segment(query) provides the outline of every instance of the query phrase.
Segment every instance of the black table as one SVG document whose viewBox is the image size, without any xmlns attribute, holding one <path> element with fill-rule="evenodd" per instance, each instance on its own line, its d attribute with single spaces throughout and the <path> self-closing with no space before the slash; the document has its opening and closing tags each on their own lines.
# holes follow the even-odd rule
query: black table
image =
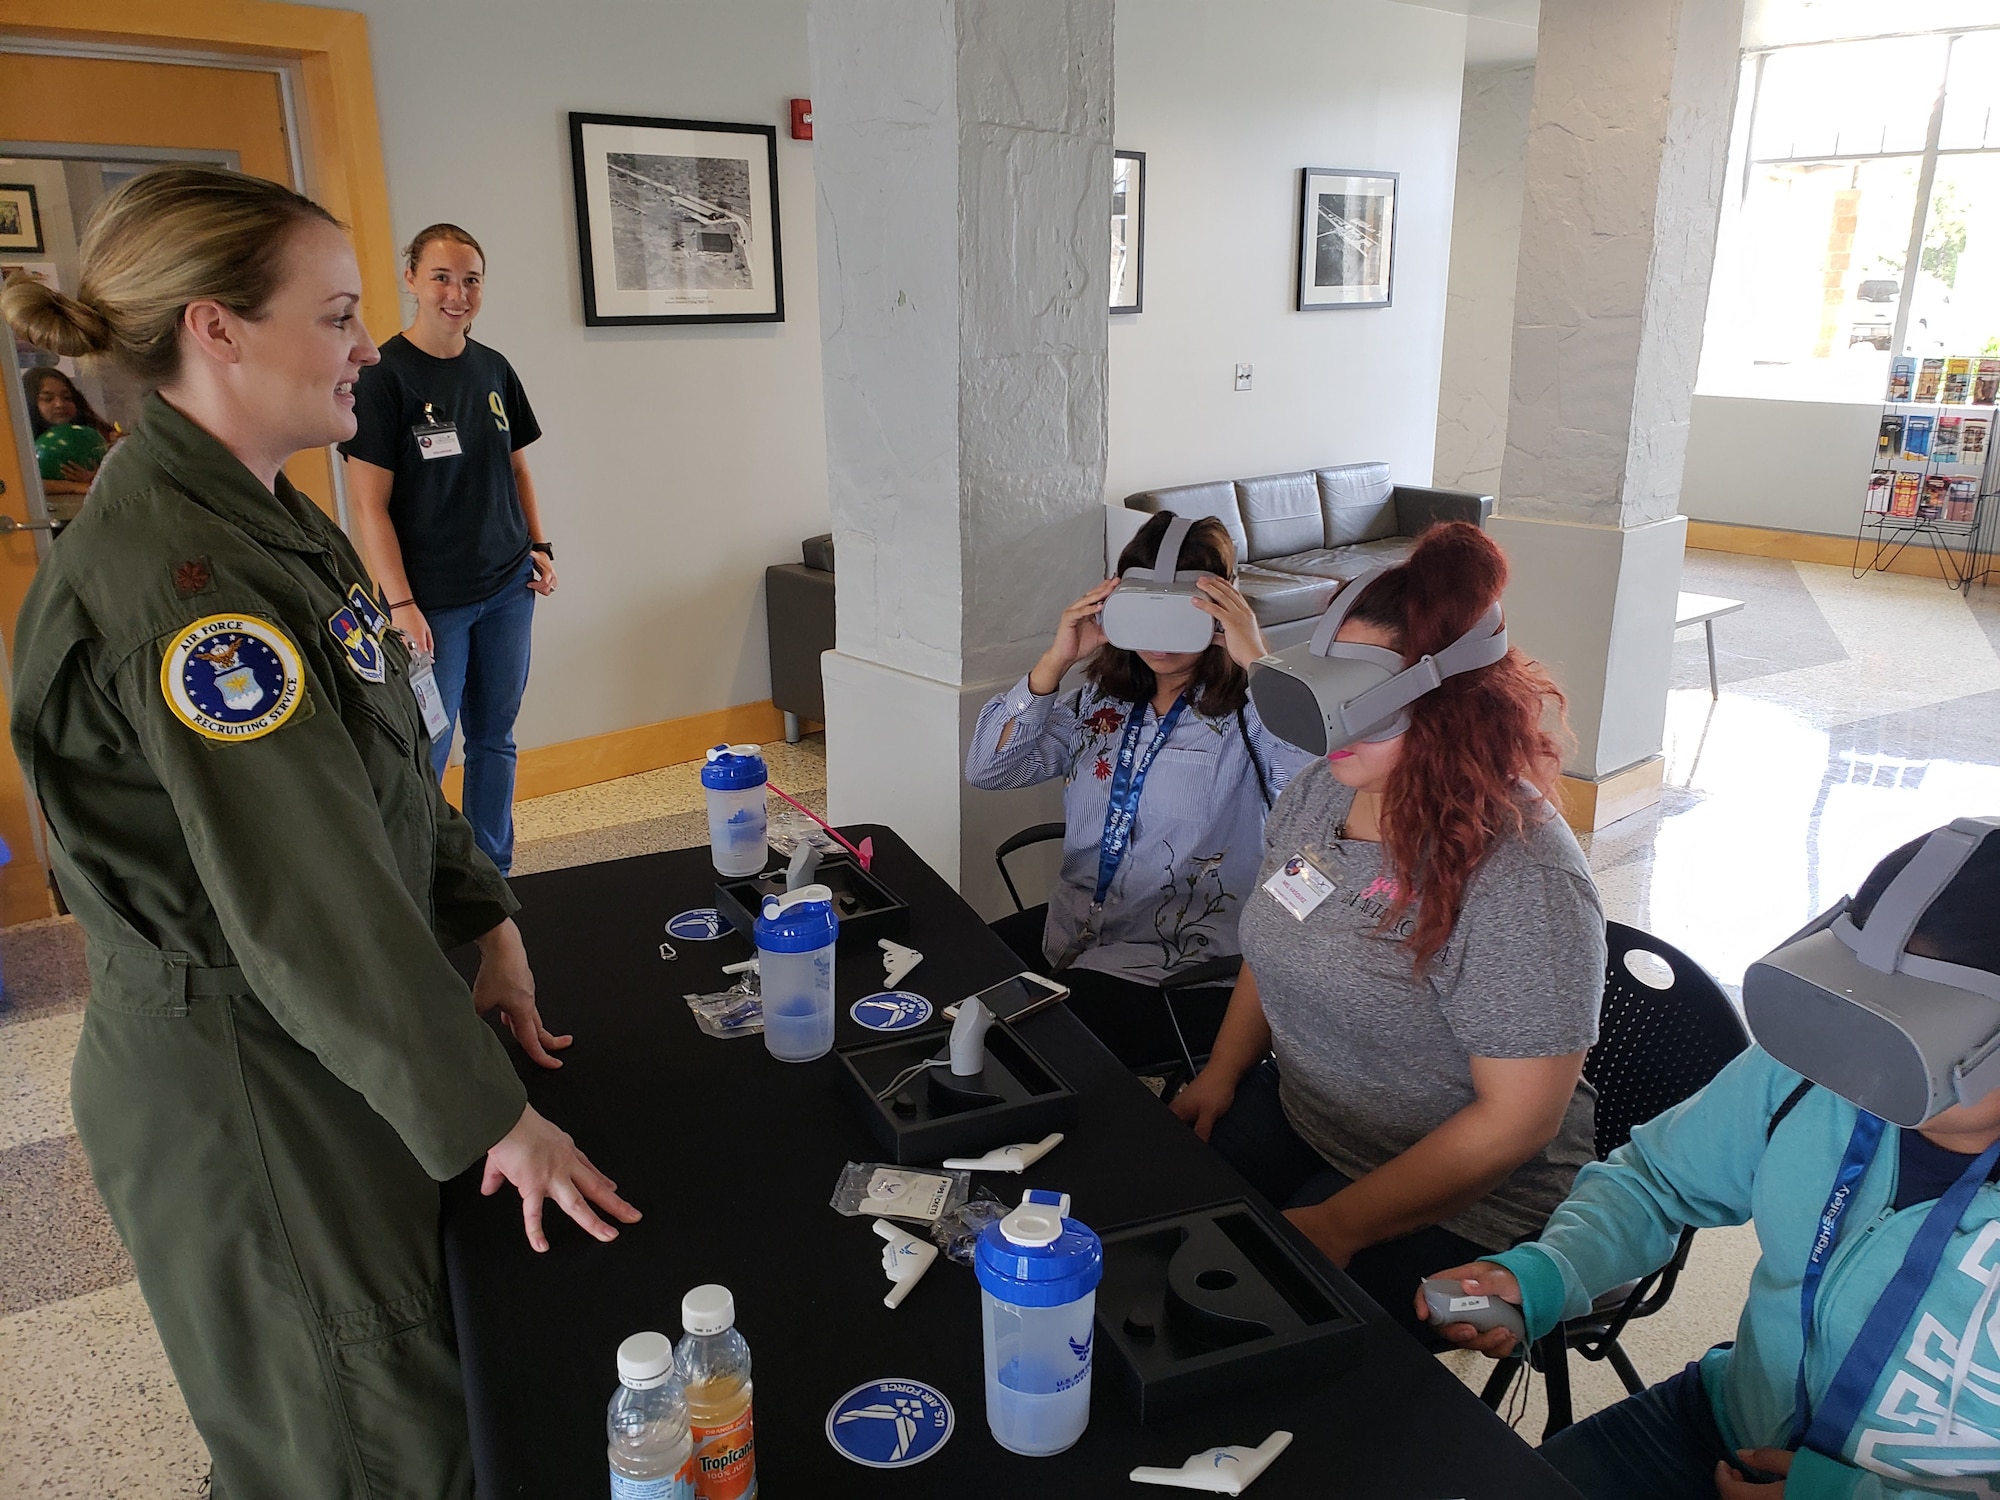
<svg viewBox="0 0 2000 1500">
<path fill-rule="evenodd" d="M 1053 1497 L 1191 1493 L 1130 1485 L 1137 1464 L 1173 1466 L 1213 1443 L 1259 1444 L 1273 1429 L 1291 1429 L 1296 1440 L 1249 1492 L 1255 1496 L 1572 1497 L 1574 1492 L 1449 1373 L 1342 1279 L 1351 1304 L 1371 1320 L 1309 1388 L 1247 1391 L 1242 1399 L 1149 1429 L 1131 1420 L 1106 1370 L 1098 1373 L 1091 1426 L 1077 1446 L 1056 1459 L 1025 1460 L 998 1447 L 985 1427 L 977 1285 L 970 1271 L 941 1258 L 898 1310 L 885 1309 L 880 1241 L 865 1218 L 844 1218 L 827 1205 L 843 1163 L 880 1159 L 860 1117 L 837 1091 L 834 1058 L 793 1066 L 771 1060 L 759 1039 L 702 1036 L 681 996 L 725 987 L 720 968 L 752 951 L 743 937 L 676 943 L 677 961 L 659 957 L 667 917 L 712 902 L 707 850 L 692 849 L 525 877 L 515 882 L 546 1019 L 577 1038 L 559 1073 L 520 1064 L 535 1106 L 570 1132 L 646 1217 L 609 1246 L 593 1242 L 550 1205 L 548 1253 L 527 1249 L 515 1192 L 480 1198 L 477 1169 L 446 1188 L 445 1241 L 481 1497 L 601 1497 L 608 1492 L 604 1424 L 619 1341 L 645 1328 L 678 1337 L 681 1294 L 704 1281 L 730 1286 L 754 1360 L 759 1478 L 769 1499 L 863 1495 Z M 1003 1190 L 1036 1185 L 1071 1192 L 1077 1218 L 1101 1228 L 1252 1193 L 1061 1007 L 1023 1023 L 1023 1033 L 1082 1094 L 1081 1122 L 1060 1147 L 1020 1178 L 988 1174 Z M 875 872 L 912 907 L 907 941 L 926 956 L 904 985 L 942 1006 L 1013 973 L 1019 965 L 966 904 L 890 830 L 848 829 L 875 838 Z M 823 1434 L 829 1406 L 863 1381 L 897 1376 L 930 1382 L 953 1402 L 957 1430 L 935 1456 L 907 1470 L 865 1470 L 834 1452 Z M 871 942 L 843 947 L 837 967 L 838 1046 L 868 1037 L 845 1008 L 882 985 L 878 948 Z"/>
</svg>

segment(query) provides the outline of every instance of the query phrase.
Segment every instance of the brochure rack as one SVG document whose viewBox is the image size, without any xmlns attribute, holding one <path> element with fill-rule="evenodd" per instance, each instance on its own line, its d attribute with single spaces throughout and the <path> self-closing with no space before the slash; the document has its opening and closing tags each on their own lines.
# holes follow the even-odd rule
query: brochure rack
<svg viewBox="0 0 2000 1500">
<path fill-rule="evenodd" d="M 1931 546 L 1949 589 L 1966 590 L 1976 581 L 1986 585 L 1993 570 L 1995 517 L 2000 514 L 2000 463 L 1995 462 L 1996 435 L 2000 435 L 2000 405 L 1959 401 L 1898 399 L 1884 401 L 1873 468 L 1852 561 L 1852 576 L 1887 570 L 1912 542 Z"/>
</svg>

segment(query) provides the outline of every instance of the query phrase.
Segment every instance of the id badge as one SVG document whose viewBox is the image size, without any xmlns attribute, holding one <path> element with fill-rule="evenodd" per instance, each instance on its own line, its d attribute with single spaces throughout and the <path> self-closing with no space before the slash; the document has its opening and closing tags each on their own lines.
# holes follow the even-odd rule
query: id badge
<svg viewBox="0 0 2000 1500">
<path fill-rule="evenodd" d="M 449 730 L 450 722 L 443 708 L 435 677 L 432 655 L 412 653 L 409 674 L 409 683 L 429 735 L 435 742 Z"/>
<path fill-rule="evenodd" d="M 1334 884 L 1303 855 L 1292 856 L 1262 887 L 1298 920 L 1302 921 L 1334 892 Z"/>
<path fill-rule="evenodd" d="M 434 422 L 413 427 L 412 432 L 417 441 L 421 457 L 426 461 L 461 455 L 462 450 L 455 423 L 447 422 Z"/>
</svg>

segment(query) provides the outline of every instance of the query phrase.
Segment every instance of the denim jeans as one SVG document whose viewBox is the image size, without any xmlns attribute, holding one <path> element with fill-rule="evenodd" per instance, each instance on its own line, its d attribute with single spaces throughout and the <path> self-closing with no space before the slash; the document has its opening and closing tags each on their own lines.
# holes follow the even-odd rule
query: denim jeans
<svg viewBox="0 0 2000 1500">
<path fill-rule="evenodd" d="M 1715 1463 L 1725 1460 L 1753 1480 L 1775 1478 L 1748 1469 L 1727 1449 L 1702 1382 L 1699 1363 L 1689 1363 L 1682 1371 L 1556 1434 L 1540 1447 L 1540 1454 L 1589 1500 L 1715 1500 Z"/>
<path fill-rule="evenodd" d="M 526 585 L 533 567 L 526 561 L 517 576 L 489 598 L 470 605 L 424 611 L 434 639 L 436 677 L 442 706 L 452 725 L 432 745 L 433 768 L 441 780 L 447 766 L 454 730 L 463 717 L 465 756 L 462 803 L 477 843 L 504 875 L 510 870 L 514 841 L 512 807 L 517 755 L 512 731 L 528 678 L 535 594 Z"/>
<path fill-rule="evenodd" d="M 1281 1107 L 1277 1061 L 1268 1058 L 1241 1078 L 1231 1109 L 1216 1123 L 1209 1142 L 1267 1199 L 1283 1209 L 1319 1205 L 1352 1182 L 1329 1164 L 1292 1129 Z M 1431 1226 L 1364 1249 L 1352 1257 L 1346 1273 L 1398 1323 L 1431 1350 L 1451 1348 L 1414 1314 L 1414 1295 L 1422 1278 L 1493 1253 L 1440 1226 Z"/>
</svg>

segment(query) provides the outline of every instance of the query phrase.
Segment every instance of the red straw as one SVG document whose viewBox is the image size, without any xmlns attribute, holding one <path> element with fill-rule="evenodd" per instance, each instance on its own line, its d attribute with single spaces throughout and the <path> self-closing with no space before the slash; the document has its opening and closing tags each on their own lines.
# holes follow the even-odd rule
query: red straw
<svg viewBox="0 0 2000 1500">
<path fill-rule="evenodd" d="M 767 783 L 770 790 L 792 806 L 805 814 L 845 849 L 853 855 L 864 871 L 868 871 L 872 864 L 872 839 L 865 839 L 859 848 L 850 842 L 803 803 L 780 788 L 774 783 Z"/>
</svg>

